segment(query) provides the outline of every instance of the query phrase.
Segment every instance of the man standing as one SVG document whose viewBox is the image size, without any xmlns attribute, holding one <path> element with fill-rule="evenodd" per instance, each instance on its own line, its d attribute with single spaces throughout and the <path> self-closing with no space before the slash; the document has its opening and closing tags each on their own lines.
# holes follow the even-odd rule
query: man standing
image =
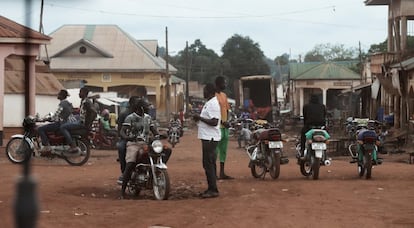
<svg viewBox="0 0 414 228">
<path fill-rule="evenodd" d="M 227 99 L 227 95 L 223 92 L 226 88 L 226 82 L 223 76 L 218 76 L 215 80 L 216 92 L 216 96 L 220 106 L 221 120 L 220 128 L 221 134 L 221 139 L 219 142 L 216 150 L 220 161 L 220 171 L 218 179 L 232 179 L 234 178 L 225 174 L 224 169 L 227 153 L 227 149 L 229 137 L 229 131 L 228 126 L 229 128 L 228 119 L 228 113 L 230 109 L 230 106 Z"/>
<path fill-rule="evenodd" d="M 204 96 L 207 100 L 202 109 L 200 114 L 194 114 L 193 117 L 194 121 L 196 121 L 198 126 L 198 137 L 201 141 L 202 145 L 202 158 L 203 166 L 207 179 L 208 189 L 200 195 L 203 198 L 210 198 L 219 196 L 217 185 L 216 168 L 216 149 L 217 145 L 221 138 L 221 134 L 219 125 L 220 121 L 220 107 L 216 96 L 215 95 L 216 90 L 214 84 L 208 83 L 204 88 Z"/>
</svg>

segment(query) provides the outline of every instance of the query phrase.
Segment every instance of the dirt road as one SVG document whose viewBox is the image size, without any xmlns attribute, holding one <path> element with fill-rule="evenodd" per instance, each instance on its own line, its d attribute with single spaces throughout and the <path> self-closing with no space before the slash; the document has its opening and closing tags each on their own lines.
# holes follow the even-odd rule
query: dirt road
<svg viewBox="0 0 414 228">
<path fill-rule="evenodd" d="M 237 141 L 230 141 L 228 154 L 227 173 L 236 179 L 218 182 L 220 197 L 211 199 L 200 199 L 197 194 L 206 189 L 206 181 L 201 162 L 201 145 L 194 130 L 186 133 L 174 150 L 168 165 L 172 188 L 170 199 L 165 201 L 155 201 L 151 192 L 145 191 L 135 200 L 117 200 L 120 188 L 115 182 L 120 173 L 116 151 L 93 150 L 91 159 L 86 165 L 79 167 L 70 166 L 62 160 L 48 160 L 36 159 L 32 160 L 32 173 L 37 182 L 37 195 L 40 209 L 38 223 L 39 228 L 72 227 L 148 227 L 154 226 L 177 227 L 343 227 L 414 227 L 414 165 L 407 164 L 408 155 L 384 155 L 384 164 L 374 168 L 372 181 L 358 178 L 355 164 L 349 164 L 348 157 L 333 157 L 333 164 L 329 167 L 322 167 L 319 180 L 314 180 L 303 177 L 300 173 L 294 157 L 293 143 L 286 143 L 285 150 L 290 158 L 289 164 L 283 165 L 279 179 L 273 180 L 268 175 L 264 180 L 252 178 L 248 166 L 248 158 L 243 150 L 236 148 Z M 16 188 L 16 181 L 22 170 L 21 166 L 11 164 L 5 156 L 3 147 L 0 156 L 0 227 L 13 227 L 13 206 Z"/>
</svg>

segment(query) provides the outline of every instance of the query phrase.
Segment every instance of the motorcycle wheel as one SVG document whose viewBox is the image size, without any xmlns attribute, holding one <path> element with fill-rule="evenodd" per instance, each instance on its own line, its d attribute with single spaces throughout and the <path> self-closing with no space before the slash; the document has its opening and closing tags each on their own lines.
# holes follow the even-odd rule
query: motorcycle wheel
<svg viewBox="0 0 414 228">
<path fill-rule="evenodd" d="M 136 183 L 136 179 L 135 179 L 137 175 L 138 175 L 136 171 L 133 171 L 131 175 L 131 179 L 130 179 L 128 184 L 127 185 L 126 191 L 131 195 L 135 196 L 139 196 L 141 189 L 142 188 L 138 187 L 139 186 L 133 183 Z"/>
<path fill-rule="evenodd" d="M 81 151 L 79 155 L 75 156 L 66 156 L 64 157 L 65 161 L 71 165 L 76 166 L 80 166 L 85 164 L 88 160 L 90 156 L 90 148 L 87 142 L 88 141 L 82 140 L 74 139 L 75 144 L 79 147 Z"/>
<path fill-rule="evenodd" d="M 155 171 L 155 176 L 157 179 L 157 185 L 154 180 L 153 183 L 153 189 L 154 195 L 157 200 L 167 200 L 169 196 L 170 188 L 170 182 L 167 170 L 166 169 L 162 169 L 156 168 Z"/>
<path fill-rule="evenodd" d="M 370 179 L 371 178 L 372 170 L 372 157 L 369 153 L 365 154 L 364 159 L 364 164 L 366 171 L 366 179 Z"/>
<path fill-rule="evenodd" d="M 276 153 L 272 152 L 271 153 L 272 164 L 269 170 L 270 175 L 273 179 L 277 179 L 279 177 L 280 173 L 280 159 L 281 155 L 280 153 L 274 154 Z"/>
<path fill-rule="evenodd" d="M 5 152 L 7 157 L 11 162 L 16 164 L 20 164 L 30 159 L 33 151 L 30 149 L 30 145 L 22 138 L 13 138 L 7 143 Z"/>
<path fill-rule="evenodd" d="M 256 178 L 262 178 L 266 172 L 266 167 L 264 165 L 260 165 L 256 163 L 251 162 L 253 163 L 250 165 L 251 171 L 252 176 Z"/>
<path fill-rule="evenodd" d="M 311 175 L 312 175 L 312 169 L 311 162 L 308 160 L 304 160 L 306 161 L 300 161 L 300 171 L 303 176 L 307 177 Z"/>
<path fill-rule="evenodd" d="M 319 178 L 320 162 L 320 158 L 314 158 L 312 166 L 312 175 L 314 180 L 317 180 Z"/>
</svg>

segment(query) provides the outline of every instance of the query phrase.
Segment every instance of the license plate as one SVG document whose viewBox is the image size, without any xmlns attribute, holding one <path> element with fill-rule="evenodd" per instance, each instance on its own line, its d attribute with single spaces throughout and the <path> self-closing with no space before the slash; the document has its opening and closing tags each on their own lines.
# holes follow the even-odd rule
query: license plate
<svg viewBox="0 0 414 228">
<path fill-rule="evenodd" d="M 283 148 L 283 143 L 280 141 L 269 141 L 269 148 Z"/>
<path fill-rule="evenodd" d="M 322 158 L 322 153 L 323 155 L 322 150 L 316 150 L 315 153 L 315 157 L 318 158 Z"/>
<path fill-rule="evenodd" d="M 326 144 L 324 143 L 312 143 L 311 147 L 313 151 L 314 150 L 326 150 Z"/>
</svg>

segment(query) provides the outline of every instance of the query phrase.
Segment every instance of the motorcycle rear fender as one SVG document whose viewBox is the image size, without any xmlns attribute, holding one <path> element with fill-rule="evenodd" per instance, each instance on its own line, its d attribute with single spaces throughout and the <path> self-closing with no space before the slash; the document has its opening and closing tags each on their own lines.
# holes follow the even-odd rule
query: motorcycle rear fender
<svg viewBox="0 0 414 228">
<path fill-rule="evenodd" d="M 12 136 L 11 139 L 24 139 L 29 145 L 31 150 L 34 150 L 35 147 L 33 142 L 27 137 L 23 136 L 25 135 L 20 134 L 16 134 Z"/>
<path fill-rule="evenodd" d="M 318 158 L 322 158 L 323 154 L 323 150 L 316 150 L 314 151 L 315 153 L 315 157 Z"/>
</svg>

